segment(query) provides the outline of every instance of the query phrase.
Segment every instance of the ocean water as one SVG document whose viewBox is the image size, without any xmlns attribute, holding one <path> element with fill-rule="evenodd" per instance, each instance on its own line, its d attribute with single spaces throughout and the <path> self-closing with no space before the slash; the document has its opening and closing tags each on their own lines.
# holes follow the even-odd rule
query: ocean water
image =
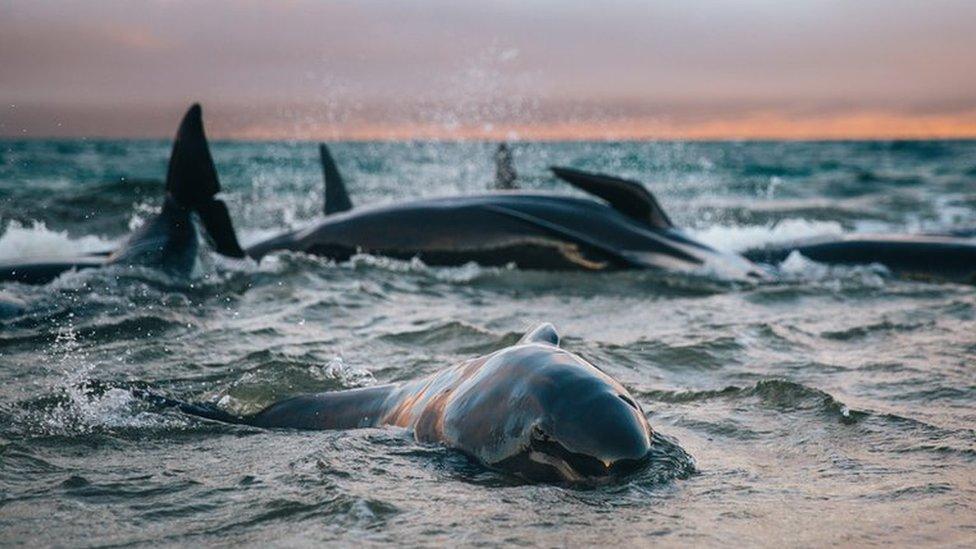
<svg viewBox="0 0 976 549">
<path fill-rule="evenodd" d="M 297 254 L 274 255 L 261 263 L 227 261 L 204 252 L 190 281 L 173 280 L 152 271 L 116 268 L 66 274 L 45 287 L 3 284 L 0 290 L 30 303 L 29 314 L 0 322 L 0 544 L 11 545 L 361 544 L 694 545 L 706 546 L 973 545 L 976 537 L 976 288 L 897 280 L 878 267 L 832 268 L 791 257 L 775 282 L 750 285 L 645 272 L 601 274 L 531 272 L 471 265 L 448 269 L 361 255 L 342 265 Z M 528 484 L 482 468 L 451 449 L 416 443 L 409 434 L 392 429 L 315 432 L 269 431 L 210 423 L 151 408 L 132 398 L 126 387 L 148 386 L 185 399 L 215 401 L 233 410 L 252 411 L 282 396 L 411 379 L 514 342 L 520 334 L 542 320 L 556 324 L 567 348 L 588 358 L 625 384 L 646 409 L 651 425 L 694 459 L 665 461 L 620 484 L 590 489 Z M 713 245 L 734 250 L 787 238 L 854 231 L 936 231 L 976 226 L 976 142 L 764 143 L 517 143 L 515 164 L 526 188 L 573 193 L 546 173 L 546 166 L 560 163 L 644 180 L 676 222 Z M 170 143 L 163 141 L 4 141 L 0 143 L 0 259 L 110 249 L 159 206 Z M 315 144 L 217 142 L 212 146 L 227 200 L 245 242 L 313 222 L 321 213 L 321 180 Z M 490 143 L 337 143 L 332 147 L 356 205 L 482 191 L 493 178 Z M 83 389 L 95 381 L 114 387 L 96 394 Z"/>
</svg>

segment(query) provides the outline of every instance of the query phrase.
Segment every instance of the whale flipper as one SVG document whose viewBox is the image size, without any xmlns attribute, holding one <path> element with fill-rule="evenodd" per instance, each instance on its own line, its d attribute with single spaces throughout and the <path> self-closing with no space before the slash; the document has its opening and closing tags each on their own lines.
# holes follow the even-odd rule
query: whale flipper
<svg viewBox="0 0 976 549">
<path fill-rule="evenodd" d="M 673 224 L 650 191 L 637 182 L 602 174 L 596 174 L 574 169 L 561 167 L 551 167 L 552 172 L 559 178 L 584 191 L 597 196 L 607 201 L 613 208 L 630 217 L 646 223 L 655 228 L 663 229 L 674 228 Z"/>
<path fill-rule="evenodd" d="M 339 172 L 336 164 L 328 148 L 324 143 L 320 143 L 319 148 L 325 186 L 325 196 L 324 213 L 328 215 L 345 211 L 352 209 L 352 205 L 346 190 L 345 184 Z"/>
<path fill-rule="evenodd" d="M 560 224 L 548 221 L 521 211 L 503 206 L 485 206 L 486 209 L 505 216 L 517 219 L 562 239 L 568 240 L 601 253 L 618 265 L 630 267 L 643 267 L 642 263 L 609 245 L 600 242 L 596 239 Z"/>
<path fill-rule="evenodd" d="M 560 342 L 560 336 L 552 324 L 547 322 L 540 325 L 525 334 L 519 341 L 520 344 L 533 343 L 547 343 L 558 347 Z"/>
</svg>

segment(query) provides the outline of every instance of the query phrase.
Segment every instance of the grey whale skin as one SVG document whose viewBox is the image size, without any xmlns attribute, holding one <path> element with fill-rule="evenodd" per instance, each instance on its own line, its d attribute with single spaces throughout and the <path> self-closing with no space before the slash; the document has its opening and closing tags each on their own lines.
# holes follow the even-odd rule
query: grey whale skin
<svg viewBox="0 0 976 549">
<path fill-rule="evenodd" d="M 650 460 L 652 433 L 642 409 L 623 386 L 584 359 L 559 347 L 559 336 L 551 325 L 545 323 L 525 335 L 518 343 L 487 355 L 466 361 L 417 381 L 292 397 L 278 402 L 251 416 L 235 416 L 208 404 L 191 404 L 142 390 L 137 395 L 160 406 L 175 407 L 188 414 L 224 422 L 267 428 L 330 430 L 391 426 L 411 429 L 417 441 L 443 444 L 462 452 L 489 467 L 534 481 L 580 483 L 606 482 L 636 472 Z"/>
<path fill-rule="evenodd" d="M 486 266 L 513 265 L 525 269 L 599 271 L 625 269 L 660 269 L 675 272 L 702 272 L 728 279 L 768 279 L 776 270 L 774 266 L 794 251 L 824 264 L 883 264 L 898 276 L 976 283 L 976 239 L 955 235 L 852 235 L 787 243 L 749 250 L 740 255 L 718 251 L 691 238 L 675 227 L 652 194 L 639 182 L 567 168 L 552 167 L 555 176 L 607 203 L 573 197 L 517 191 L 503 191 L 480 195 L 425 199 L 390 205 L 353 209 L 338 169 L 325 144 L 320 147 L 326 186 L 326 218 L 315 226 L 286 233 L 248 247 L 247 254 L 256 259 L 278 250 L 292 250 L 343 260 L 360 251 L 404 259 L 418 257 L 429 265 L 458 265 L 472 261 Z"/>
<path fill-rule="evenodd" d="M 195 263 L 198 247 L 198 235 L 191 216 L 195 212 L 208 230 L 229 223 L 227 209 L 223 202 L 214 198 L 220 187 L 203 128 L 201 107 L 195 104 L 187 112 L 182 120 L 174 141 L 166 178 L 166 193 L 161 211 L 131 234 L 120 248 L 110 253 L 94 254 L 77 257 L 34 258 L 0 262 L 0 281 L 12 281 L 29 284 L 45 284 L 68 270 L 93 268 L 116 264 L 148 266 L 179 276 L 189 276 Z M 224 255 L 239 256 L 243 254 L 235 240 L 228 242 L 226 233 L 213 233 L 211 236 Z"/>
<path fill-rule="evenodd" d="M 746 250 L 743 255 L 753 261 L 768 263 L 780 263 L 793 253 L 797 253 L 816 262 L 833 265 L 856 265 L 881 264 L 893 273 L 904 278 L 923 280 L 944 280 L 968 284 L 976 284 L 976 238 L 962 236 L 929 234 L 909 235 L 855 234 L 832 237 L 814 238 Z"/>
<path fill-rule="evenodd" d="M 326 185 L 326 218 L 313 227 L 288 232 L 248 247 L 246 253 L 255 260 L 275 251 L 290 250 L 342 260 L 360 252 L 404 259 L 417 257 L 429 265 L 446 266 L 475 262 L 487 266 L 513 265 L 527 269 L 597 271 L 623 269 L 663 269 L 671 271 L 695 271 L 701 269 L 733 279 L 762 278 L 765 273 L 742 257 L 717 251 L 690 238 L 672 224 L 651 194 L 638 183 L 564 168 L 552 168 L 557 176 L 609 203 L 574 197 L 517 191 L 492 192 L 480 195 L 422 199 L 397 204 L 352 209 L 343 181 L 326 146 L 320 146 Z"/>
</svg>

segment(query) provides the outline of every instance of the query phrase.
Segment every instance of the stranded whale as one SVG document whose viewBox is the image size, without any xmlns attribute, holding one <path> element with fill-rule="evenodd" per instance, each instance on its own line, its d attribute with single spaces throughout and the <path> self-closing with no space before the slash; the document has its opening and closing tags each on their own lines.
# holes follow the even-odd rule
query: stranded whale
<svg viewBox="0 0 976 549">
<path fill-rule="evenodd" d="M 293 397 L 271 405 L 254 415 L 236 416 L 211 405 L 182 402 L 144 390 L 135 390 L 135 394 L 153 403 L 212 420 L 268 428 L 327 430 L 392 426 L 410 429 L 418 441 L 439 443 L 461 451 L 489 467 L 514 474 L 530 480 L 548 482 L 603 482 L 633 473 L 650 461 L 652 431 L 640 406 L 622 385 L 582 358 L 559 347 L 559 337 L 552 325 L 544 324 L 524 336 L 517 344 L 475 359 L 471 359 L 417 381 Z"/>
<path fill-rule="evenodd" d="M 563 168 L 554 168 L 555 175 L 607 202 L 567 196 L 524 192 L 497 192 L 481 195 L 424 199 L 395 204 L 353 209 L 343 181 L 328 149 L 322 144 L 321 151 L 326 187 L 325 219 L 313 226 L 274 237 L 246 248 L 247 254 L 256 259 L 279 250 L 291 250 L 342 260 L 361 252 L 404 259 L 419 258 L 429 265 L 460 265 L 471 261 L 488 266 L 510 265 L 528 269 L 597 271 L 623 269 L 659 269 L 689 272 L 703 270 L 731 279 L 762 278 L 763 272 L 741 256 L 723 253 L 694 240 L 674 226 L 649 191 L 635 182 Z"/>
<path fill-rule="evenodd" d="M 943 280 L 971 284 L 976 284 L 976 239 L 952 235 L 864 234 L 855 233 L 833 237 L 813 238 L 746 250 L 744 256 L 754 261 L 769 263 L 780 263 L 793 253 L 797 253 L 816 262 L 831 265 L 858 265 L 881 264 L 897 276 L 922 280 Z"/>
<path fill-rule="evenodd" d="M 93 268 L 109 265 L 136 265 L 153 267 L 175 275 L 188 276 L 194 266 L 198 247 L 198 238 L 191 214 L 197 213 L 217 249 L 224 255 L 243 257 L 243 252 L 238 245 L 232 229 L 228 229 L 230 222 L 225 203 L 213 197 L 221 190 L 204 132 L 200 105 L 193 105 L 185 115 L 177 132 L 169 162 L 166 180 L 166 194 L 161 211 L 131 234 L 120 248 L 109 253 L 59 258 L 33 258 L 0 262 L 0 281 L 13 281 L 30 284 L 45 284 L 68 270 Z"/>
</svg>

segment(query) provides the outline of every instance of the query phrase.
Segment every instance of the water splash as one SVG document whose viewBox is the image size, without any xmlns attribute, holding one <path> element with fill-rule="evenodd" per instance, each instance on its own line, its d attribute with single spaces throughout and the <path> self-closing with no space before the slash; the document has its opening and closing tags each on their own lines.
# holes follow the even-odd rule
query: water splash
<svg viewBox="0 0 976 549">
<path fill-rule="evenodd" d="M 719 249 L 739 252 L 751 248 L 756 248 L 775 243 L 804 239 L 814 237 L 839 235 L 844 232 L 840 223 L 833 221 L 813 221 L 805 219 L 789 219 L 778 222 L 761 225 L 715 225 L 702 229 L 690 231 L 694 237 L 709 245 Z"/>
<path fill-rule="evenodd" d="M 51 406 L 43 412 L 42 423 L 45 434 L 73 435 L 94 433 L 106 429 L 155 427 L 173 423 L 161 416 L 138 409 L 139 402 L 130 391 L 120 388 L 109 388 L 104 391 L 94 392 L 89 390 L 96 364 L 81 341 L 70 317 L 65 325 L 58 328 L 55 340 L 47 352 L 54 369 L 61 374 L 55 390 L 58 397 Z"/>
<path fill-rule="evenodd" d="M 73 239 L 66 231 L 59 231 L 48 229 L 45 223 L 40 221 L 25 225 L 17 221 L 10 221 L 5 232 L 0 237 L 0 260 L 36 257 L 59 256 L 75 257 L 81 255 L 109 250 L 115 247 L 116 242 L 93 235 L 89 235 Z"/>
</svg>

